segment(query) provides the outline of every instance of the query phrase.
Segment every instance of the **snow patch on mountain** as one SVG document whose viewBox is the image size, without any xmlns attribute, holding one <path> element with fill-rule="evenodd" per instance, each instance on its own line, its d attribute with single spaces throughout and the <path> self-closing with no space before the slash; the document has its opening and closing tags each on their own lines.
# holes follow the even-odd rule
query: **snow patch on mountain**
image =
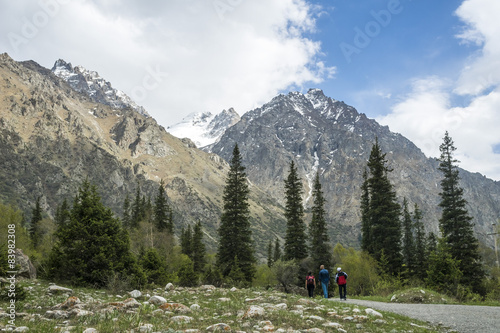
<svg viewBox="0 0 500 333">
<path fill-rule="evenodd" d="M 55 63 L 51 70 L 54 74 L 67 82 L 74 90 L 87 94 L 93 101 L 112 106 L 112 107 L 121 109 L 126 108 L 131 108 L 137 112 L 145 116 L 150 117 L 150 116 L 143 107 L 134 102 L 130 97 L 120 90 L 113 88 L 110 82 L 99 76 L 98 72 L 94 71 L 90 71 L 81 66 L 73 66 L 60 58 Z"/>
<path fill-rule="evenodd" d="M 190 138 L 196 145 L 196 146 L 205 150 L 210 151 L 211 146 L 217 142 L 227 129 L 240 120 L 240 116 L 238 114 L 232 107 L 215 115 L 210 112 L 198 113 L 193 113 L 187 116 L 180 122 L 167 128 L 167 131 L 173 135 L 180 138 Z"/>
</svg>

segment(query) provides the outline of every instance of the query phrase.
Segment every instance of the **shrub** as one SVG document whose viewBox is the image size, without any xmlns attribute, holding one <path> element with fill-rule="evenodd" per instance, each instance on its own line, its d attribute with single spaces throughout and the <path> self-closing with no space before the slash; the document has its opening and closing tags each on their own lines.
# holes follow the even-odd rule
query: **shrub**
<svg viewBox="0 0 500 333">
<path fill-rule="evenodd" d="M 285 293 L 289 293 L 291 286 L 296 284 L 298 272 L 299 272 L 299 267 L 297 263 L 293 260 L 287 261 L 277 260 L 272 267 L 272 271 L 273 271 L 278 281 L 284 289 Z"/>
</svg>

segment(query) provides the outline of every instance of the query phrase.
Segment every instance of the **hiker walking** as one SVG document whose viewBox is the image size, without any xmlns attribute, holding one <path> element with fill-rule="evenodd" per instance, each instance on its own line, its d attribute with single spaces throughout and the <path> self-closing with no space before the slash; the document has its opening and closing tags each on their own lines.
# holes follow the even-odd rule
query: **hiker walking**
<svg viewBox="0 0 500 333">
<path fill-rule="evenodd" d="M 346 287 L 347 275 L 346 273 L 342 271 L 341 267 L 338 267 L 337 269 L 337 273 L 335 277 L 335 280 L 338 285 L 339 289 L 339 292 L 340 300 L 346 300 Z"/>
<path fill-rule="evenodd" d="M 318 273 L 318 278 L 322 287 L 324 298 L 328 298 L 328 285 L 330 280 L 330 276 L 328 270 L 325 269 L 323 264 L 322 266 L 321 264 L 319 274 Z"/>
<path fill-rule="evenodd" d="M 306 288 L 308 291 L 309 298 L 310 297 L 314 297 L 314 291 L 316 287 L 316 283 L 314 275 L 312 275 L 312 272 L 308 272 L 308 274 L 306 277 Z"/>
</svg>

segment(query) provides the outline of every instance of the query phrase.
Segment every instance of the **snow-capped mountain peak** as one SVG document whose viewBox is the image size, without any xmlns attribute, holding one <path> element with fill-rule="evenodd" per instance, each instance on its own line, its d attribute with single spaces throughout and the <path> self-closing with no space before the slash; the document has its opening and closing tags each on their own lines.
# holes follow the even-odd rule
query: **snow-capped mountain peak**
<svg viewBox="0 0 500 333">
<path fill-rule="evenodd" d="M 180 138 L 189 138 L 195 143 L 197 147 L 204 148 L 204 150 L 210 150 L 210 147 L 224 134 L 225 130 L 233 125 L 240 120 L 240 116 L 238 114 L 232 107 L 227 110 L 224 110 L 215 115 L 210 112 L 196 113 L 189 114 L 180 122 L 167 128 L 168 131 L 173 135 Z"/>
<path fill-rule="evenodd" d="M 111 83 L 103 78 L 95 71 L 90 71 L 81 66 L 73 66 L 60 58 L 55 63 L 51 70 L 54 74 L 67 82 L 74 90 L 87 94 L 94 101 L 120 109 L 130 107 L 139 113 L 149 117 L 149 115 L 143 107 L 137 104 L 127 95 L 123 92 L 112 87 Z"/>
</svg>

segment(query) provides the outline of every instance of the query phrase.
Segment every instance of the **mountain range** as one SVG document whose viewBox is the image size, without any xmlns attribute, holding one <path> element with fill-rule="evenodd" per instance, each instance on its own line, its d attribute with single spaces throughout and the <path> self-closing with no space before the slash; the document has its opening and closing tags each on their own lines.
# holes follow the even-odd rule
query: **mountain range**
<svg viewBox="0 0 500 333">
<path fill-rule="evenodd" d="M 214 249 L 217 242 L 217 229 L 222 208 L 222 193 L 233 146 L 238 143 L 249 180 L 252 230 L 259 257 L 264 259 L 268 241 L 277 237 L 284 239 L 285 221 L 283 216 L 284 184 L 290 161 L 295 161 L 305 189 L 303 197 L 307 212 L 311 206 L 312 180 L 319 173 L 325 196 L 331 242 L 359 246 L 360 228 L 359 203 L 363 172 L 376 137 L 394 171 L 389 175 L 399 197 L 419 205 L 424 214 L 425 230 L 437 232 L 440 212 L 438 207 L 441 175 L 437 169 L 438 161 L 427 157 L 408 139 L 360 113 L 353 107 L 324 95 L 320 89 L 311 89 L 307 93 L 293 92 L 278 95 L 269 102 L 240 116 L 232 108 L 215 115 L 208 113 L 190 115 L 179 124 L 165 129 L 136 104 L 95 73 L 58 59 L 51 71 L 31 61 L 17 63 L 4 53 L 0 57 L 0 199 L 15 204 L 28 214 L 39 195 L 45 211 L 51 216 L 63 198 L 71 199 L 81 181 L 87 177 L 98 185 L 104 201 L 119 217 L 126 194 L 133 195 L 138 185 L 144 194 L 154 197 L 161 179 L 165 181 L 170 202 L 173 208 L 176 233 L 182 227 L 201 220 L 208 248 Z M 500 214 L 500 184 L 479 174 L 460 170 L 461 182 L 478 237 L 491 245 L 492 239 L 486 235 Z"/>
</svg>

